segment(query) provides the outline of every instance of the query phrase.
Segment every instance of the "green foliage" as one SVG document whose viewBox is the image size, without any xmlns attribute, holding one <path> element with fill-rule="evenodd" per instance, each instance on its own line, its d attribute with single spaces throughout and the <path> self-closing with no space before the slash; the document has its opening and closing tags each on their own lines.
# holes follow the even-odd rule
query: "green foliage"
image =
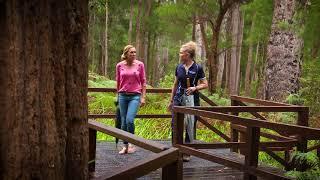
<svg viewBox="0 0 320 180">
<path fill-rule="evenodd" d="M 210 99 L 217 104 L 221 106 L 230 106 L 231 102 L 230 99 L 225 98 L 221 96 L 222 93 L 219 94 L 217 93 L 214 94 L 208 97 Z"/>
<path fill-rule="evenodd" d="M 300 96 L 299 94 L 291 94 L 287 97 L 286 102 L 293 105 L 301 105 L 303 104 L 303 100 Z"/>
<path fill-rule="evenodd" d="M 300 152 L 293 154 L 290 164 L 293 166 L 291 167 L 296 167 L 291 171 L 287 172 L 286 175 L 293 177 L 299 180 L 309 180 L 320 179 L 320 163 L 319 159 L 316 154 L 312 152 L 304 153 L 298 153 Z"/>
<path fill-rule="evenodd" d="M 271 29 L 272 20 L 273 6 L 273 0 L 254 0 L 250 2 L 250 3 L 242 5 L 241 8 L 244 12 L 245 16 L 245 22 L 248 28 L 243 29 L 247 35 L 245 41 L 246 43 L 250 43 L 255 44 L 258 42 L 266 42 L 269 37 L 269 36 Z M 253 31 L 250 31 L 251 23 L 254 22 L 254 26 L 252 30 Z"/>
<path fill-rule="evenodd" d="M 320 90 L 319 86 L 320 82 L 320 76 L 319 72 L 320 66 L 320 58 L 317 59 L 312 61 L 308 61 L 304 63 L 303 68 L 303 74 L 301 79 L 300 79 L 302 87 L 300 91 L 301 97 L 302 99 L 303 97 L 304 105 L 305 105 L 310 107 L 310 111 L 311 115 L 316 115 L 314 116 L 320 115 Z"/>
<path fill-rule="evenodd" d="M 290 25 L 288 21 L 282 21 L 278 22 L 277 26 L 279 26 L 277 27 L 283 31 L 289 31 L 293 29 L 293 27 L 291 23 Z"/>
<path fill-rule="evenodd" d="M 187 32 L 190 28 L 190 23 L 193 23 L 190 20 L 192 16 L 190 12 L 190 7 L 185 4 L 180 4 L 164 3 L 156 9 L 155 13 L 158 18 L 159 16 L 159 31 L 163 33 L 165 32 L 166 33 L 176 40 L 182 40 L 184 39 Z"/>
<path fill-rule="evenodd" d="M 310 52 L 314 45 L 318 43 L 319 43 L 320 39 L 319 33 L 320 25 L 319 16 L 320 18 L 320 1 L 318 0 L 310 0 L 308 4 L 310 6 L 307 6 L 308 10 L 305 14 L 306 16 L 305 28 L 304 35 L 304 39 L 305 51 L 306 51 L 305 55 L 308 57 L 309 57 L 311 53 Z"/>
<path fill-rule="evenodd" d="M 168 75 L 166 75 L 160 80 L 159 87 L 166 88 L 172 88 L 174 81 L 175 77 L 173 73 L 172 73 Z"/>
</svg>

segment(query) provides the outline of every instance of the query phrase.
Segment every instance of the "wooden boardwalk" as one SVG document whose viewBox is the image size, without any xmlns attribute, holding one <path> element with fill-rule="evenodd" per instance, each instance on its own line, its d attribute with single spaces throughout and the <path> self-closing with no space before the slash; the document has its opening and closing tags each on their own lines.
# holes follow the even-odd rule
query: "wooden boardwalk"
<svg viewBox="0 0 320 180">
<path fill-rule="evenodd" d="M 126 166 L 126 164 L 133 163 L 146 157 L 154 153 L 137 147 L 137 152 L 133 154 L 119 155 L 114 142 L 108 142 L 104 141 L 102 142 L 97 142 L 96 151 L 96 176 L 100 176 Z M 229 168 L 219 164 L 208 161 L 192 156 L 190 162 L 183 162 L 183 179 L 191 180 L 202 179 L 209 179 L 226 180 L 233 179 L 237 180 L 243 179 L 243 173 L 237 170 Z M 231 153 L 228 149 L 218 149 L 214 150 L 208 150 L 209 152 L 229 157 L 238 161 L 243 162 L 244 156 L 235 153 Z M 145 176 L 138 178 L 142 180 L 157 179 L 161 179 L 161 172 L 159 168 L 158 170 L 151 173 Z M 170 145 L 171 142 L 167 141 L 156 141 L 163 144 Z M 278 172 L 282 170 L 272 168 L 268 168 L 269 171 Z M 122 145 L 121 141 L 118 146 L 119 150 Z"/>
</svg>

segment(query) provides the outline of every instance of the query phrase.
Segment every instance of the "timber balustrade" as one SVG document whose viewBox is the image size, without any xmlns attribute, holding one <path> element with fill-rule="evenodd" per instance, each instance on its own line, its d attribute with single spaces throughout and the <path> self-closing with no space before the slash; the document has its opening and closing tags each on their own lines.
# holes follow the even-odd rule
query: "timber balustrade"
<svg viewBox="0 0 320 180">
<path fill-rule="evenodd" d="M 258 155 L 259 151 L 263 151 L 267 153 L 285 167 L 289 166 L 287 159 L 283 159 L 272 151 L 279 151 L 290 150 L 296 147 L 300 151 L 305 152 L 309 150 L 317 149 L 319 146 L 312 147 L 311 149 L 307 149 L 307 140 L 320 140 L 320 129 L 305 126 L 307 120 L 308 108 L 301 106 L 295 106 L 279 104 L 272 102 L 250 99 L 250 103 L 257 103 L 261 102 L 265 106 L 253 106 L 201 107 L 174 107 L 174 117 L 173 143 L 181 152 L 195 156 L 227 166 L 238 169 L 241 171 L 245 172 L 244 179 L 255 179 L 259 176 L 269 179 L 290 179 L 282 175 L 269 172 L 258 167 Z M 231 140 L 234 142 L 218 143 L 184 144 L 183 140 L 184 120 L 184 114 L 190 114 L 201 117 L 201 122 L 207 126 L 211 125 L 206 121 L 209 119 L 213 119 L 221 121 L 229 122 L 233 125 L 232 132 L 242 131 L 242 143 L 235 139 L 235 134 L 231 134 Z M 237 116 L 239 112 L 245 112 L 252 113 L 256 118 L 258 112 L 298 112 L 298 124 L 294 125 L 268 121 L 264 118 L 257 119 L 255 118 L 246 118 Z M 202 150 L 200 149 L 216 149 L 219 148 L 230 148 L 234 150 L 240 149 L 245 156 L 245 160 L 244 163 L 225 157 Z M 266 133 L 264 135 L 272 139 L 276 139 L 276 141 L 264 142 L 260 142 L 261 128 L 273 130 L 277 132 L 286 132 L 284 133 L 292 136 L 288 137 Z M 238 101 L 247 99 L 243 97 L 236 97 Z M 233 106 L 235 104 L 239 105 L 241 103 L 233 102 Z M 228 141 L 229 137 L 223 138 Z"/>
<path fill-rule="evenodd" d="M 162 168 L 162 179 L 182 179 L 182 160 L 178 149 L 174 147 L 170 148 L 166 146 L 155 142 L 150 140 L 147 140 L 116 128 L 107 126 L 92 119 L 103 118 L 116 118 L 116 114 L 88 114 L 89 140 L 89 162 L 88 167 L 91 174 L 95 171 L 96 138 L 98 131 L 123 140 L 145 149 L 149 150 L 156 153 L 137 162 L 126 167 L 121 168 L 117 171 L 110 173 L 94 178 L 95 179 L 103 180 L 106 179 L 134 179 L 140 177 L 160 168 Z M 135 117 L 140 118 L 170 118 L 173 116 L 170 114 L 145 114 L 139 115 L 139 114 Z M 111 92 L 116 93 L 116 88 L 88 88 L 88 92 Z M 171 89 L 147 89 L 147 93 L 171 93 Z"/>
<path fill-rule="evenodd" d="M 256 176 L 261 176 L 268 179 L 290 179 L 287 177 L 266 171 L 258 166 L 258 155 L 259 151 L 265 152 L 281 164 L 288 170 L 289 165 L 290 151 L 296 147 L 298 151 L 305 152 L 315 150 L 320 151 L 320 145 L 316 145 L 312 147 L 307 148 L 307 140 L 320 140 L 320 129 L 308 127 L 309 107 L 299 106 L 238 96 L 231 96 L 231 106 L 219 106 L 200 92 L 200 98 L 210 105 L 209 107 L 174 107 L 173 138 L 173 144 L 175 148 L 170 148 L 152 141 L 143 139 L 118 129 L 106 126 L 93 120 L 97 118 L 116 118 L 116 114 L 89 114 L 89 141 L 90 145 L 89 149 L 90 153 L 89 169 L 90 173 L 94 171 L 94 165 L 96 142 L 96 132 L 99 131 L 129 142 L 153 152 L 158 153 L 147 159 L 108 175 L 100 177 L 100 179 L 107 179 L 111 178 L 122 179 L 142 176 L 156 169 L 162 167 L 162 175 L 163 179 L 182 179 L 182 170 L 181 153 L 189 154 L 230 167 L 238 169 L 246 173 L 243 179 L 256 179 Z M 183 144 L 184 118 L 184 114 L 192 114 L 197 116 L 198 121 L 218 135 L 226 142 L 193 144 Z M 293 112 L 297 113 L 297 124 L 288 124 L 268 121 L 263 115 L 258 113 L 262 113 L 274 112 Z M 201 149 L 216 149 L 218 148 L 229 148 L 234 152 L 239 152 L 246 156 L 244 163 L 204 151 Z M 210 124 L 209 119 L 221 121 L 230 122 L 230 136 L 222 132 Z M 138 114 L 136 118 L 171 118 L 171 114 Z M 88 92 L 109 92 L 116 93 L 116 88 L 88 88 Z M 147 94 L 152 93 L 171 93 L 171 89 L 147 89 Z M 256 118 L 249 118 L 239 117 L 239 113 L 249 113 Z M 282 151 L 286 154 L 284 159 L 273 152 Z M 260 136 L 273 140 L 268 142 L 260 142 Z M 264 129 L 274 130 L 278 134 L 263 131 Z"/>
</svg>

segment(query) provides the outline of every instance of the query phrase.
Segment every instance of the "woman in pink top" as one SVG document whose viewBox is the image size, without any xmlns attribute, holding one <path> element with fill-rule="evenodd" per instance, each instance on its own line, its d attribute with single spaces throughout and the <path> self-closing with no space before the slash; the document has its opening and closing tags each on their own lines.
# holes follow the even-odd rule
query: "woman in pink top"
<svg viewBox="0 0 320 180">
<path fill-rule="evenodd" d="M 116 65 L 116 74 L 117 88 L 121 119 L 121 129 L 128 132 L 134 134 L 135 127 L 134 124 L 134 119 L 137 113 L 139 106 L 145 104 L 146 86 L 146 81 L 144 64 L 140 61 L 136 60 L 136 49 L 131 45 L 127 45 L 124 49 L 121 58 L 123 60 Z M 130 143 L 128 146 L 128 142 L 124 142 L 124 147 L 118 154 L 132 153 L 136 150 Z"/>
</svg>

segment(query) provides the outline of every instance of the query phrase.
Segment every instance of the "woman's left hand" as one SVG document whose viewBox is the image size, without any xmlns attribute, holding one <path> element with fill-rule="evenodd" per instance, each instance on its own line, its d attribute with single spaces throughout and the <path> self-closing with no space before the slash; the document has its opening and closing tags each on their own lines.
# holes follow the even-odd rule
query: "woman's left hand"
<svg viewBox="0 0 320 180">
<path fill-rule="evenodd" d="M 145 104 L 145 98 L 141 98 L 140 101 L 140 106 L 144 106 Z"/>
<path fill-rule="evenodd" d="M 195 90 L 196 92 L 196 87 L 189 87 L 186 91 L 187 96 L 188 95 L 191 95 Z"/>
</svg>

